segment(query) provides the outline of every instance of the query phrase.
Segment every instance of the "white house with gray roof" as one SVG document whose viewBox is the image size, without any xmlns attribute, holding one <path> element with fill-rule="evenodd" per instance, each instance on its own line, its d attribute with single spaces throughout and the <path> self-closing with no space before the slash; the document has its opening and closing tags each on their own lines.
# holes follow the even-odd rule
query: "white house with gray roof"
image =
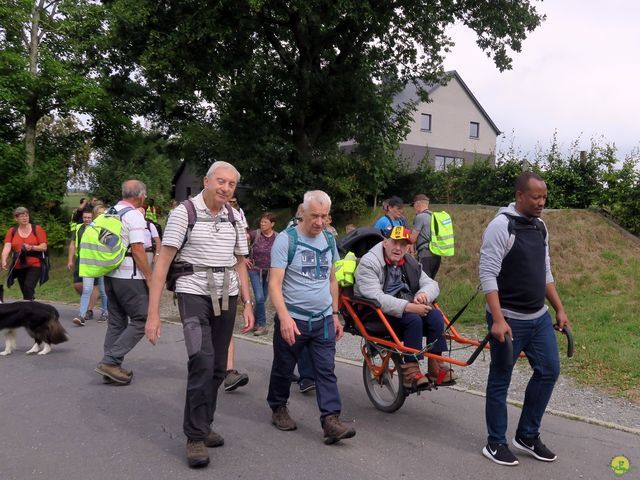
<svg viewBox="0 0 640 480">
<path fill-rule="evenodd" d="M 420 101 L 415 84 L 408 84 L 405 88 L 394 100 L 395 105 L 405 104 L 411 101 L 418 101 L 417 108 L 412 114 L 411 131 L 401 143 L 398 155 L 406 160 L 410 166 L 416 166 L 425 156 L 435 169 L 440 170 L 450 165 L 459 165 L 488 157 L 493 162 L 496 148 L 496 138 L 501 132 L 457 72 L 451 71 L 446 73 L 450 81 L 443 85 L 429 85 L 426 89 L 431 102 Z"/>
</svg>

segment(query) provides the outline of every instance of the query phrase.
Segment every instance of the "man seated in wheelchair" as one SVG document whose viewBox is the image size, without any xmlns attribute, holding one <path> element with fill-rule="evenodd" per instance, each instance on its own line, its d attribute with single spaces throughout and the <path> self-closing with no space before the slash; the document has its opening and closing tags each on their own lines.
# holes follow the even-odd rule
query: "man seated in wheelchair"
<svg viewBox="0 0 640 480">
<path fill-rule="evenodd" d="M 410 231 L 406 227 L 398 226 L 392 229 L 388 238 L 377 244 L 361 258 L 355 273 L 355 282 L 354 293 L 358 296 L 379 302 L 382 311 L 398 336 L 403 341 L 405 346 L 418 350 L 423 350 L 423 336 L 427 336 L 427 343 L 431 345 L 430 352 L 439 355 L 446 349 L 445 330 L 442 312 L 432 306 L 439 293 L 439 284 L 424 273 L 419 263 L 407 252 L 411 243 Z M 441 373 L 439 362 L 432 358 L 428 358 L 428 380 L 421 372 L 418 360 L 423 359 L 422 355 L 404 355 L 402 367 L 404 387 L 418 390 L 430 388 L 430 381 L 440 385 L 452 385 L 455 378 L 452 369 Z"/>
</svg>

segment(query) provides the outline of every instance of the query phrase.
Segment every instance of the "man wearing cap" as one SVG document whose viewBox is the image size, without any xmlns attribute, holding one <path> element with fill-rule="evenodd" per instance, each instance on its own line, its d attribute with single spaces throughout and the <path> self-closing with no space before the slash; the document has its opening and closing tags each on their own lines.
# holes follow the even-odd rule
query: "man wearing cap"
<svg viewBox="0 0 640 480">
<path fill-rule="evenodd" d="M 377 219 L 373 226 L 375 228 L 379 230 L 387 238 L 393 227 L 398 226 L 408 226 L 403 214 L 404 203 L 402 199 L 396 196 L 392 196 L 386 201 L 387 205 L 387 209 L 384 215 Z"/>
<path fill-rule="evenodd" d="M 439 284 L 427 276 L 413 257 L 407 253 L 412 243 L 410 231 L 405 227 L 399 226 L 392 229 L 388 238 L 376 245 L 362 257 L 355 272 L 355 295 L 377 301 L 396 332 L 404 342 L 405 346 L 419 350 L 423 349 L 422 337 L 426 335 L 431 353 L 440 355 L 446 348 L 444 333 L 444 319 L 441 311 L 433 308 L 432 303 L 439 294 Z M 416 390 L 429 388 L 429 380 L 441 385 L 453 385 L 454 375 L 451 370 L 441 371 L 437 360 L 428 358 L 428 381 L 421 372 L 418 363 L 424 356 L 420 355 L 405 355 L 402 366 L 404 387 Z"/>
<path fill-rule="evenodd" d="M 416 251 L 419 262 L 423 270 L 430 278 L 434 279 L 440 267 L 441 260 L 441 256 L 433 254 L 430 250 L 429 246 L 431 238 L 431 226 L 432 214 L 429 210 L 429 198 L 424 194 L 417 194 L 413 200 L 413 206 L 416 212 L 411 237 L 412 242 L 416 245 Z"/>
</svg>

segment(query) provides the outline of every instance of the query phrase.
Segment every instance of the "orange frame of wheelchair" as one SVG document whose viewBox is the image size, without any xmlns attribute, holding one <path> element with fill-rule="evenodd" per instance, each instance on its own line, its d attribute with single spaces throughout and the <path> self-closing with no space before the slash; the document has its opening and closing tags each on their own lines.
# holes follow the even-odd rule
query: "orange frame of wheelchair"
<svg viewBox="0 0 640 480">
<path fill-rule="evenodd" d="M 339 297 L 340 299 L 340 309 L 346 310 L 360 334 L 366 341 L 381 345 L 393 349 L 402 354 L 421 354 L 428 358 L 432 358 L 463 367 L 470 365 L 469 361 L 460 360 L 447 356 L 434 354 L 429 352 L 422 352 L 419 350 L 405 346 L 396 334 L 393 328 L 380 308 L 373 306 L 370 302 L 358 300 L 341 293 Z M 391 338 L 390 340 L 370 334 L 353 305 L 363 305 L 373 310 L 377 315 L 379 321 L 383 324 Z M 481 342 L 464 337 L 460 334 L 450 322 L 446 315 L 435 302 L 434 307 L 441 311 L 443 315 L 446 331 L 445 337 L 460 344 L 465 344 L 476 347 L 480 346 Z M 390 357 L 386 355 L 381 366 L 376 366 L 371 363 L 367 355 L 364 355 L 366 361 L 373 374 L 377 377 L 386 369 Z M 489 345 L 485 343 L 484 348 L 488 349 Z"/>
</svg>

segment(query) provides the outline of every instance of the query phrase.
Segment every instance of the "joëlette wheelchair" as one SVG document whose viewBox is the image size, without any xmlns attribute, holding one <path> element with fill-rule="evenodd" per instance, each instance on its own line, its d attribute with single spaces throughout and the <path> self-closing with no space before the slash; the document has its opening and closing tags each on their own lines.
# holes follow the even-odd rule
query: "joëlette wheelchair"
<svg viewBox="0 0 640 480">
<path fill-rule="evenodd" d="M 352 287 L 341 287 L 339 298 L 339 310 L 345 322 L 344 331 L 362 337 L 363 371 L 363 378 L 365 389 L 370 400 L 377 409 L 391 414 L 402 407 L 408 395 L 419 392 L 405 388 L 403 384 L 401 368 L 402 356 L 408 354 L 419 355 L 462 367 L 470 366 L 485 348 L 489 348 L 489 333 L 480 341 L 464 337 L 453 326 L 477 293 L 456 314 L 450 321 L 442 311 L 445 327 L 444 334 L 448 341 L 475 348 L 467 360 L 460 360 L 444 354 L 438 355 L 429 352 L 429 345 L 422 350 L 405 347 L 377 302 L 355 296 Z M 378 230 L 370 228 L 360 228 L 353 231 L 337 243 L 342 256 L 350 250 L 359 258 L 375 245 L 384 239 Z M 568 344 L 567 354 L 570 358 L 573 354 L 573 338 L 568 328 L 563 331 L 567 336 Z M 507 337 L 507 348 L 505 358 L 513 359 L 511 340 Z M 441 309 L 434 302 L 434 308 Z"/>
</svg>

